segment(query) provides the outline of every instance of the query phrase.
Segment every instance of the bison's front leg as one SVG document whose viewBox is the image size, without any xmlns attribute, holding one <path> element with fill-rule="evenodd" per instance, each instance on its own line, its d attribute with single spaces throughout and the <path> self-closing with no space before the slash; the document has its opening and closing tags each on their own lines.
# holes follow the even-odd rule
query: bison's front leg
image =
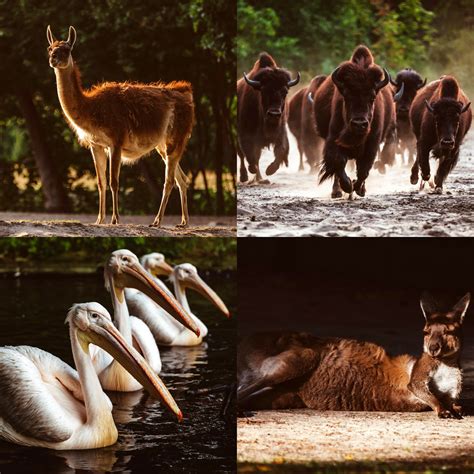
<svg viewBox="0 0 474 474">
<path fill-rule="evenodd" d="M 281 135 L 279 139 L 275 144 L 274 148 L 275 160 L 267 167 L 266 172 L 267 175 L 273 175 L 279 168 L 282 164 L 286 164 L 288 167 L 289 143 L 288 138 L 285 130 Z"/>
<path fill-rule="evenodd" d="M 328 178 L 334 176 L 335 180 L 334 184 L 332 198 L 339 197 L 338 189 L 342 188 L 343 191 L 349 194 L 353 192 L 352 182 L 346 173 L 345 169 L 348 158 L 346 150 L 342 147 L 336 144 L 333 139 L 328 138 L 324 146 L 323 159 L 323 166 L 321 172 L 321 182 Z M 335 185 L 336 191 L 334 188 Z"/>
<path fill-rule="evenodd" d="M 421 187 L 424 185 L 423 181 L 427 182 L 430 178 L 430 168 L 429 161 L 430 147 L 426 146 L 422 141 L 419 141 L 417 145 L 417 156 L 415 164 L 412 169 L 411 180 L 411 184 L 417 184 L 418 180 L 418 165 L 421 170 L 421 174 L 422 180 Z M 417 166 L 415 171 L 415 165 Z M 416 171 L 416 174 L 413 172 Z"/>
<path fill-rule="evenodd" d="M 353 182 L 354 191 L 361 197 L 365 196 L 366 190 L 365 186 L 365 182 L 374 163 L 377 156 L 380 141 L 379 137 L 371 137 L 367 142 L 362 154 L 359 155 L 356 161 L 357 173 L 357 179 Z"/>
<path fill-rule="evenodd" d="M 435 190 L 434 192 L 438 194 L 442 194 L 443 190 L 443 184 L 447 176 L 454 166 L 457 161 L 459 153 L 459 149 L 456 150 L 440 159 L 440 163 L 434 180 L 435 184 Z"/>
<path fill-rule="evenodd" d="M 237 151 L 240 161 L 240 183 L 244 183 L 248 181 L 248 176 L 247 169 L 245 163 L 245 156 L 240 146 L 240 144 L 237 144 Z"/>
</svg>

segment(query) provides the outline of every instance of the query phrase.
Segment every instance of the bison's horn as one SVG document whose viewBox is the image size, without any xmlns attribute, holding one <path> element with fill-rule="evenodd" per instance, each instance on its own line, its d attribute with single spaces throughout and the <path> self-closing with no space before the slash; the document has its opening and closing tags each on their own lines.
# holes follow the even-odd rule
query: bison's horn
<svg viewBox="0 0 474 474">
<path fill-rule="evenodd" d="M 287 83 L 287 85 L 289 88 L 294 86 L 298 84 L 300 80 L 300 74 L 301 73 L 297 72 L 297 77 L 295 79 L 291 80 Z"/>
<path fill-rule="evenodd" d="M 331 75 L 331 78 L 334 83 L 338 88 L 338 89 L 342 89 L 344 84 L 343 83 L 343 82 L 338 79 L 337 76 L 339 72 L 340 68 L 341 67 L 339 67 L 335 69 Z"/>
<path fill-rule="evenodd" d="M 427 78 L 425 78 L 425 80 L 421 83 L 419 84 L 417 88 L 419 89 L 423 88 L 426 84 L 427 82 Z"/>
<path fill-rule="evenodd" d="M 471 104 L 471 102 L 470 102 L 465 105 L 463 107 L 461 111 L 461 113 L 462 113 L 466 112 L 469 108 Z"/>
<path fill-rule="evenodd" d="M 378 90 L 379 90 L 386 86 L 389 82 L 391 78 L 389 72 L 388 73 L 387 69 L 383 68 L 384 73 L 384 77 L 381 81 L 376 84 L 375 89 Z"/>
<path fill-rule="evenodd" d="M 312 94 L 312 92 L 310 92 L 307 97 L 309 102 L 309 103 L 313 105 L 314 104 L 314 100 Z"/>
<path fill-rule="evenodd" d="M 400 89 L 394 96 L 394 102 L 398 102 L 402 97 L 404 92 L 404 83 L 403 81 Z"/>
<path fill-rule="evenodd" d="M 390 76 L 390 82 L 393 86 L 398 87 L 398 84 L 396 80 L 393 80 Z"/>
<path fill-rule="evenodd" d="M 427 108 L 431 113 L 434 113 L 434 110 L 432 106 L 428 101 L 426 98 L 424 101 Z"/>
<path fill-rule="evenodd" d="M 247 77 L 246 73 L 244 71 L 243 75 L 245 80 L 247 84 L 256 89 L 260 89 L 261 85 L 261 82 L 259 81 L 253 80 Z"/>
</svg>

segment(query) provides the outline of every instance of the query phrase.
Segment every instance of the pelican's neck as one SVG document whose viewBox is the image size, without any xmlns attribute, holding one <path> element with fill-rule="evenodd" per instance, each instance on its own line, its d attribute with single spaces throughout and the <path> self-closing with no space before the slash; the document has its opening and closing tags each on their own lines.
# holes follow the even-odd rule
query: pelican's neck
<svg viewBox="0 0 474 474">
<path fill-rule="evenodd" d="M 206 336 L 208 331 L 207 328 L 201 320 L 193 314 L 189 305 L 187 298 L 185 289 L 178 280 L 178 278 L 173 278 L 173 282 L 176 299 L 186 311 L 191 318 L 192 318 L 199 328 L 201 336 Z M 186 328 L 187 332 L 189 330 Z"/>
<path fill-rule="evenodd" d="M 77 329 L 71 324 L 70 331 L 71 347 L 76 368 L 78 372 L 83 394 L 84 401 L 87 415 L 87 422 L 93 424 L 102 418 L 106 414 L 110 415 L 110 406 L 106 396 L 102 389 L 99 379 L 94 369 L 90 355 L 88 351 L 86 352 L 79 342 L 78 338 Z"/>
<path fill-rule="evenodd" d="M 57 82 L 57 90 L 62 109 L 69 120 L 77 124 L 81 122 L 81 109 L 83 112 L 83 108 L 85 101 L 85 97 L 81 86 L 79 72 L 71 56 L 68 66 L 65 68 L 54 68 Z"/>
<path fill-rule="evenodd" d="M 130 321 L 130 317 L 125 297 L 125 292 L 123 288 L 116 288 L 113 284 L 113 280 L 112 282 L 110 290 L 114 312 L 114 323 L 117 328 L 125 340 L 128 344 L 132 345 L 132 335 Z"/>
</svg>

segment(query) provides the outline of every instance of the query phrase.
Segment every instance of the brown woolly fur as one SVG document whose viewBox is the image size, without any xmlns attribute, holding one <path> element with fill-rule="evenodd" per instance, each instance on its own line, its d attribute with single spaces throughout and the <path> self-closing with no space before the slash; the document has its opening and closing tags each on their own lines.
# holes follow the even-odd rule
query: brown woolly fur
<svg viewBox="0 0 474 474">
<path fill-rule="evenodd" d="M 80 143 L 91 150 L 96 170 L 99 193 L 99 212 L 96 224 L 102 224 L 105 218 L 106 172 L 110 160 L 110 185 L 113 203 L 112 225 L 119 222 L 118 201 L 118 194 L 120 167 L 122 162 L 129 163 L 137 160 L 156 149 L 165 163 L 166 174 L 161 205 L 153 224 L 158 227 L 161 223 L 171 191 L 175 183 L 179 188 L 182 211 L 181 227 L 188 225 L 187 195 L 186 197 L 187 179 L 179 164 L 190 137 L 194 123 L 194 107 L 192 85 L 184 81 L 174 81 L 169 83 L 157 82 L 146 84 L 135 82 L 106 82 L 93 86 L 88 90 L 83 89 L 78 67 L 74 63 L 71 53 L 76 39 L 76 30 L 70 26 L 68 41 L 56 41 L 48 26 L 47 37 L 50 45 L 48 49 L 50 65 L 55 70 L 59 100 L 67 121 L 78 137 Z"/>
<path fill-rule="evenodd" d="M 459 361 L 462 343 L 461 329 L 464 316 L 470 301 L 469 292 L 446 313 L 431 312 L 422 296 L 421 304 L 426 320 L 424 331 L 424 352 L 419 358 L 408 355 L 391 356 L 381 347 L 375 344 L 348 339 L 316 337 L 306 333 L 278 332 L 257 334 L 243 339 L 239 345 L 237 366 L 238 380 L 237 396 L 240 407 L 244 409 L 272 409 L 309 408 L 318 410 L 397 411 L 415 412 L 432 409 L 441 417 L 461 418 L 461 409 L 456 404 L 462 385 L 462 374 Z"/>
<path fill-rule="evenodd" d="M 389 74 L 374 63 L 373 55 L 366 46 L 357 46 L 350 60 L 343 62 L 318 88 L 314 97 L 314 112 L 318 134 L 326 140 L 323 153 L 323 161 L 320 173 L 320 182 L 334 176 L 332 197 L 342 197 L 342 190 L 350 194 L 354 191 L 361 196 L 365 195 L 365 182 L 377 156 L 381 142 L 385 142 L 384 153 L 391 154 L 395 143 L 395 110 L 389 88 L 386 87 L 389 82 Z M 344 171 L 348 159 L 356 159 L 357 178 L 353 183 Z"/>
<path fill-rule="evenodd" d="M 261 53 L 249 74 L 237 82 L 238 110 L 238 119 L 237 123 L 238 135 L 238 152 L 240 159 L 240 178 L 243 182 L 249 180 L 245 163 L 247 158 L 250 173 L 256 174 L 255 180 L 263 182 L 259 167 L 259 162 L 262 149 L 273 145 L 274 149 L 275 159 L 266 169 L 267 175 L 274 174 L 282 164 L 288 165 L 289 144 L 286 129 L 287 116 L 286 97 L 289 89 L 299 81 L 299 77 L 293 81 L 289 72 L 279 67 L 271 56 L 267 53 Z"/>
<path fill-rule="evenodd" d="M 410 117 L 412 128 L 417 140 L 417 158 L 412 168 L 410 181 L 413 185 L 418 183 L 420 169 L 422 178 L 421 186 L 431 178 L 429 159 L 431 150 L 434 157 L 441 159 L 434 180 L 435 193 L 442 193 L 445 180 L 458 161 L 460 146 L 471 125 L 472 115 L 469 99 L 461 89 L 456 79 L 451 76 L 444 76 L 439 80 L 435 81 L 420 90 L 413 102 L 410 111 Z"/>
</svg>

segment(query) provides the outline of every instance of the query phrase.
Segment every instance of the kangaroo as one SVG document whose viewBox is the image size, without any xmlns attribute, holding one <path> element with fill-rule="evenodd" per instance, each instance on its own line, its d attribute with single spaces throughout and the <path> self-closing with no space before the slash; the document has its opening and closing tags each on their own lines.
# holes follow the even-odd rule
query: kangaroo
<svg viewBox="0 0 474 474">
<path fill-rule="evenodd" d="M 418 412 L 431 409 L 441 418 L 462 418 L 462 409 L 457 403 L 462 388 L 462 372 L 460 366 L 460 358 L 462 343 L 462 322 L 470 302 L 470 293 L 465 294 L 449 311 L 439 311 L 432 297 L 426 293 L 419 299 L 425 319 L 423 353 L 419 358 L 409 355 L 391 356 L 381 347 L 372 343 L 340 338 L 323 338 L 304 333 L 262 333 L 243 339 L 239 345 L 238 358 L 238 379 L 237 398 L 240 409 L 275 409 L 308 408 L 319 410 L 386 411 Z"/>
</svg>

